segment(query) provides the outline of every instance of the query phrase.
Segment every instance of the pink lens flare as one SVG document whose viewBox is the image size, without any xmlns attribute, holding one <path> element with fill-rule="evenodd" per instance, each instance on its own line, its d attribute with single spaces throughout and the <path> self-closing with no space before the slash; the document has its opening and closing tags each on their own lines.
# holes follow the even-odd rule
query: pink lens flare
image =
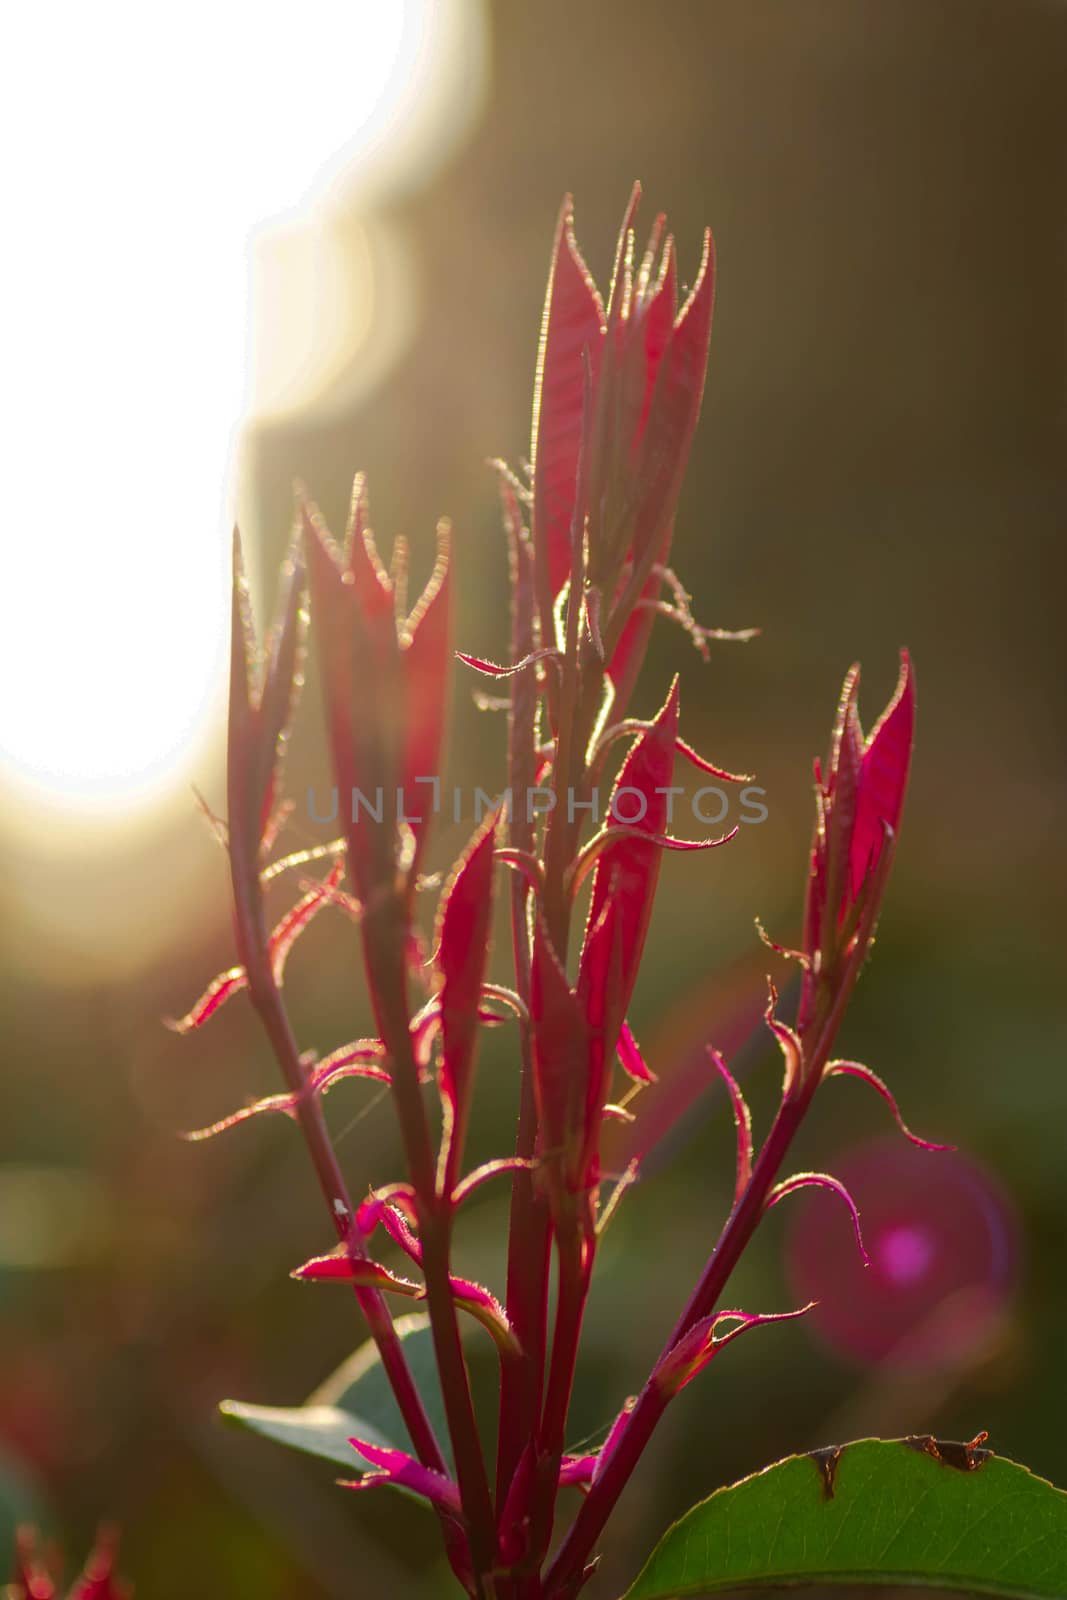
<svg viewBox="0 0 1067 1600">
<path fill-rule="evenodd" d="M 955 1153 L 926 1152 L 891 1138 L 857 1147 L 832 1165 L 857 1202 L 871 1265 L 865 1270 L 857 1256 L 851 1224 L 828 1195 L 797 1198 L 787 1237 L 787 1265 L 792 1291 L 800 1299 L 818 1301 L 809 1323 L 837 1353 L 853 1361 L 915 1371 L 929 1371 L 963 1366 L 987 1345 L 1010 1306 L 1019 1276 L 1020 1240 L 1014 1208 L 994 1177 L 972 1160 Z"/>
</svg>

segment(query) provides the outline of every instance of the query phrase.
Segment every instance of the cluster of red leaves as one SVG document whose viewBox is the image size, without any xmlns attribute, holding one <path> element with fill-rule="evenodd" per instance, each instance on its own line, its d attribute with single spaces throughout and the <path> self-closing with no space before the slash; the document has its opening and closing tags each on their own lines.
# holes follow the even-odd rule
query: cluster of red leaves
<svg viewBox="0 0 1067 1600">
<path fill-rule="evenodd" d="M 679 309 L 674 244 L 658 216 L 642 259 L 635 258 L 636 188 L 621 227 L 610 294 L 602 299 L 578 250 L 568 201 L 556 231 L 537 368 L 529 487 L 504 470 L 502 485 L 512 573 L 512 661 L 501 666 L 466 654 L 469 666 L 509 683 L 509 796 L 476 832 L 441 892 L 432 955 L 425 957 L 415 904 L 443 738 L 450 653 L 448 527 L 440 525 L 437 566 L 420 600 L 408 609 L 406 547 L 398 541 L 387 571 L 370 532 L 365 484 L 357 477 L 347 538 L 336 547 L 316 509 L 303 498 L 273 631 L 258 651 L 238 551 L 235 559 L 227 837 L 240 965 L 223 974 L 177 1025 L 182 1032 L 200 1027 L 233 993 L 248 991 L 287 1083 L 285 1090 L 219 1121 L 205 1135 L 275 1109 L 300 1124 L 330 1210 L 338 1247 L 297 1269 L 297 1278 L 351 1283 L 368 1320 L 412 1438 L 413 1454 L 352 1440 L 369 1468 L 357 1486 L 392 1483 L 423 1493 L 439 1512 L 453 1570 L 470 1594 L 513 1600 L 568 1600 L 583 1584 L 595 1539 L 665 1405 L 739 1332 L 801 1313 L 761 1315 L 717 1307 L 731 1268 L 768 1208 L 801 1185 L 824 1184 L 856 1211 L 844 1187 L 826 1174 L 779 1175 L 793 1136 L 822 1077 L 839 1072 L 866 1078 L 899 1114 L 886 1086 L 861 1064 L 830 1059 L 834 1036 L 875 932 L 905 795 L 915 696 L 906 655 L 894 701 L 865 740 L 856 711 L 857 669 L 847 678 L 825 771 L 816 767 L 816 815 L 802 947 L 803 987 L 794 1021 L 779 1019 L 773 985 L 765 1019 L 787 1063 L 779 1114 L 757 1154 L 747 1104 L 724 1059 L 710 1051 L 733 1105 L 738 1137 L 735 1205 L 699 1282 L 638 1397 L 626 1402 L 599 1453 L 568 1455 L 565 1434 L 579 1339 L 599 1235 L 622 1188 L 602 1204 L 601 1136 L 619 1081 L 635 1091 L 654 1081 L 628 1023 L 665 849 L 704 850 L 734 837 L 683 840 L 670 835 L 668 800 L 677 756 L 731 781 L 680 738 L 678 682 L 651 721 L 625 714 L 657 614 L 683 626 L 701 649 L 720 631 L 698 626 L 669 563 L 676 509 L 703 394 L 715 283 L 710 234 L 693 287 Z M 385 815 L 345 808 L 344 836 L 323 849 L 268 861 L 279 824 L 279 771 L 302 668 L 307 566 L 334 779 L 342 795 L 389 796 Z M 330 904 L 357 919 L 377 1032 L 316 1059 L 298 1051 L 280 995 L 285 963 L 299 933 Z M 396 1107 L 408 1172 L 353 1207 L 322 1117 L 321 1095 L 348 1076 L 386 1083 Z M 463 1168 L 480 1029 L 517 1017 L 522 1061 L 520 1122 L 514 1151 L 468 1173 Z M 512 1182 L 507 1291 L 503 1301 L 450 1268 L 455 1214 L 467 1193 L 500 1174 Z M 393 1333 L 384 1294 L 423 1299 L 429 1310 L 456 1468 L 449 1472 Z M 457 1312 L 473 1314 L 492 1334 L 500 1355 L 500 1423 L 495 1489 L 491 1487 L 458 1331 Z M 497 860 L 511 867 L 512 990 L 486 980 Z M 264 891 L 276 875 L 322 856 L 333 864 L 271 931 Z M 546 1569 L 559 1487 L 579 1486 L 586 1498 L 554 1561 Z M 590 796 L 618 744 L 626 742 L 606 818 L 584 837 Z M 531 785 L 549 785 L 554 803 L 537 818 L 523 802 Z M 406 1258 L 402 1275 L 370 1254 L 382 1237 Z M 585 883 L 589 896 L 576 952 L 570 944 Z M 554 1251 L 558 1286 L 550 1331 L 550 1262 Z M 423 1085 L 436 1085 L 438 1114 L 430 1116 Z"/>
</svg>

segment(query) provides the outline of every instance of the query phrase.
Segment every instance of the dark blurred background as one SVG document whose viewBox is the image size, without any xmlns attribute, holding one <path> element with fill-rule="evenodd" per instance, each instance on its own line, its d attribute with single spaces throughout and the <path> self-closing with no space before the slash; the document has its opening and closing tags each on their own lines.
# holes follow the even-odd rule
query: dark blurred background
<svg viewBox="0 0 1067 1600">
<path fill-rule="evenodd" d="M 788 1452 L 869 1433 L 989 1434 L 996 1449 L 1067 1483 L 1063 1330 L 1067 1322 L 1067 1040 L 1063 996 L 1063 391 L 1066 7 L 1047 0 L 673 0 L 669 5 L 542 3 L 461 5 L 471 59 L 465 140 L 427 176 L 333 194 L 333 248 L 380 261 L 373 314 L 402 328 L 371 382 L 358 337 L 309 376 L 300 401 L 252 413 L 240 440 L 238 496 L 262 613 L 290 528 L 293 478 L 303 479 L 339 532 L 354 469 L 367 469 L 380 538 L 405 533 L 428 570 L 437 515 L 455 519 L 459 645 L 498 660 L 506 650 L 505 555 L 491 455 L 522 462 L 549 245 L 561 194 L 575 193 L 579 239 L 602 286 L 631 180 L 643 180 L 646 222 L 665 209 L 691 280 L 705 222 L 717 238 L 719 280 L 708 388 L 673 551 L 700 621 L 764 629 L 755 643 L 717 646 L 705 667 L 682 635 L 659 625 L 642 692 L 651 708 L 680 669 L 685 735 L 719 762 L 759 773 L 770 818 L 709 857 L 667 859 L 634 1021 L 666 1098 L 684 1082 L 699 1043 L 742 1035 L 768 965 L 751 919 L 788 941 L 798 924 L 810 820 L 810 758 L 824 748 L 843 671 L 861 658 L 868 723 L 889 696 L 902 643 L 917 663 L 919 722 L 913 786 L 888 912 L 841 1044 L 890 1080 L 913 1127 L 961 1148 L 936 1183 L 891 1140 L 884 1109 L 852 1083 L 826 1085 L 797 1164 L 849 1171 L 914 1245 L 900 1282 L 869 1293 L 860 1329 L 832 1313 L 856 1291 L 845 1220 L 820 1195 L 773 1214 L 737 1276 L 737 1304 L 781 1310 L 820 1272 L 824 1320 L 754 1333 L 689 1389 L 661 1429 L 616 1518 L 595 1596 L 618 1594 L 662 1529 L 693 1499 Z M 184 784 L 169 809 L 103 846 L 89 827 L 35 835 L 11 814 L 0 894 L 0 976 L 5 1048 L 0 1133 L 0 1455 L 7 1496 L 77 1557 L 103 1515 L 125 1526 L 123 1566 L 145 1600 L 443 1595 L 435 1522 L 406 1500 L 335 1493 L 330 1471 L 224 1429 L 212 1417 L 220 1398 L 298 1404 L 362 1339 L 346 1295 L 290 1282 L 290 1269 L 331 1242 L 304 1154 L 289 1123 L 267 1119 L 203 1146 L 176 1137 L 274 1086 L 270 1061 L 242 999 L 184 1041 L 162 1029 L 232 957 L 224 863 Z M 607 1236 L 582 1359 L 574 1436 L 596 1431 L 638 1386 L 730 1204 L 732 1137 L 724 1098 L 705 1092 L 649 1164 Z M 286 987 L 301 1044 L 323 1052 L 367 1028 L 352 928 L 327 913 L 294 953 Z M 367 1086 L 346 1085 L 328 1103 L 352 1189 L 400 1175 L 390 1111 Z M 502 782 L 503 719 L 478 711 L 457 673 L 450 776 L 491 789 Z M 482 1051 L 476 1150 L 503 1154 L 516 1099 L 513 1039 L 499 1034 Z M 465 1221 L 461 1260 L 500 1289 L 504 1193 L 486 1195 Z M 313 665 L 289 775 L 294 796 L 327 782 Z M 292 320 L 330 318 L 329 295 L 287 277 L 282 253 L 273 291 Z M 740 1052 L 757 1119 L 768 1117 L 780 1068 L 758 1043 Z M 974 1219 L 963 1265 L 935 1261 L 961 1212 Z M 215 742 L 198 772 L 211 804 L 224 807 Z M 463 830 L 439 830 L 434 864 L 447 867 Z M 321 835 L 298 809 L 288 836 L 293 848 Z M 313 61 L 283 111 L 315 92 Z"/>
</svg>

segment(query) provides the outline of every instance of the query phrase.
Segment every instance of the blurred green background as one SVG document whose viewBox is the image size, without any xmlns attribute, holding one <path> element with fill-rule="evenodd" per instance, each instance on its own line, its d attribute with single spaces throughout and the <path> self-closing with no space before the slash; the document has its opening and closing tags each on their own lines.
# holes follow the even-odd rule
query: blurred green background
<svg viewBox="0 0 1067 1600">
<path fill-rule="evenodd" d="M 864 1433 L 990 1434 L 995 1448 L 1066 1484 L 1067 1040 L 1063 1001 L 1063 309 L 1067 9 L 1032 0 L 674 0 L 667 6 L 514 2 L 465 9 L 483 33 L 472 126 L 443 169 L 335 205 L 338 249 L 384 230 L 399 258 L 377 286 L 376 310 L 407 328 L 377 382 L 361 383 L 358 346 L 284 413 L 250 420 L 242 436 L 240 501 L 261 599 L 289 535 L 292 479 L 302 478 L 339 531 L 354 469 L 369 471 L 373 520 L 385 543 L 402 531 L 428 569 L 437 515 L 455 519 L 459 646 L 498 659 L 506 652 L 505 555 L 490 456 L 523 459 L 549 243 L 561 194 L 575 193 L 579 239 L 602 285 L 631 180 L 643 180 L 646 220 L 665 209 L 690 279 L 705 222 L 717 237 L 719 281 L 708 388 L 673 551 L 702 622 L 764 629 L 756 643 L 718 647 L 704 667 L 684 637 L 659 626 L 642 693 L 651 708 L 680 669 L 685 736 L 719 762 L 755 770 L 768 793 L 769 819 L 722 852 L 667 860 L 634 1020 L 653 1066 L 666 1079 L 701 1038 L 721 1036 L 766 970 L 751 918 L 788 940 L 798 920 L 810 819 L 810 758 L 824 747 L 843 670 L 860 657 L 869 722 L 890 694 L 901 643 L 916 660 L 920 721 L 912 792 L 887 915 L 841 1045 L 888 1077 L 914 1127 L 957 1142 L 1019 1214 L 1017 1284 L 982 1339 L 931 1370 L 859 1364 L 797 1324 L 739 1342 L 675 1406 L 623 1501 L 592 1596 L 616 1595 L 660 1532 L 692 1499 L 785 1453 Z M 433 1595 L 446 1592 L 433 1519 L 388 1494 L 353 1500 L 330 1488 L 332 1473 L 220 1428 L 212 1412 L 221 1397 L 297 1404 L 362 1338 L 346 1295 L 289 1281 L 289 1270 L 330 1240 L 294 1129 L 266 1119 L 202 1147 L 176 1137 L 274 1086 L 271 1064 L 241 999 L 185 1041 L 162 1029 L 232 957 L 223 859 L 185 790 L 163 820 L 113 844 L 35 842 L 11 822 L 0 889 L 0 996 L 6 1057 L 0 1130 L 0 1471 L 75 1559 L 104 1515 L 126 1527 L 122 1565 L 145 1600 Z M 599 1428 L 639 1385 L 730 1203 L 732 1138 L 722 1097 L 705 1097 L 687 1119 L 688 1135 L 628 1198 L 606 1241 L 581 1369 L 574 1436 Z M 286 989 L 302 1045 L 324 1051 L 367 1028 L 352 928 L 326 914 L 293 955 Z M 390 1108 L 353 1084 L 328 1104 L 353 1190 L 400 1175 Z M 878 1103 L 845 1085 L 827 1088 L 797 1162 L 831 1166 L 886 1127 Z M 502 782 L 502 720 L 475 710 L 469 680 L 456 676 L 450 776 L 491 789 Z M 513 1040 L 501 1033 L 482 1052 L 476 1150 L 504 1154 L 516 1097 Z M 790 1304 L 784 1209 L 769 1220 L 738 1276 L 737 1301 L 757 1311 Z M 503 1194 L 487 1196 L 465 1222 L 460 1259 L 499 1289 Z M 327 784 L 314 667 L 289 768 L 293 795 Z M 758 1119 L 769 1115 L 779 1067 L 757 1050 L 746 1077 Z M 432 848 L 446 867 L 462 830 L 442 828 Z M 224 806 L 215 757 L 202 774 L 209 802 Z M 297 811 L 293 846 L 316 833 Z"/>
</svg>

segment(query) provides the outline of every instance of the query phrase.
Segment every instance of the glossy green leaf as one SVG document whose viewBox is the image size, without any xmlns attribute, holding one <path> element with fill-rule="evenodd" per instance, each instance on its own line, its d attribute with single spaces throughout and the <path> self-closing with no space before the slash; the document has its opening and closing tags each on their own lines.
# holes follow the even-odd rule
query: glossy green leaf
<svg viewBox="0 0 1067 1600">
<path fill-rule="evenodd" d="M 366 1342 L 299 1407 L 270 1407 L 229 1400 L 221 1402 L 219 1409 L 224 1421 L 296 1450 L 319 1457 L 344 1469 L 349 1476 L 360 1476 L 361 1460 L 348 1441 L 354 1435 L 381 1446 L 409 1448 L 408 1435 L 373 1341 Z M 396 1319 L 395 1328 L 403 1341 L 405 1354 L 435 1432 L 445 1448 L 448 1432 L 427 1316 L 418 1314 Z"/>
<path fill-rule="evenodd" d="M 1067 1495 L 1023 1467 L 985 1451 L 920 1439 L 890 1441 L 864 1440 L 830 1451 L 791 1457 L 713 1495 L 690 1510 L 664 1536 L 624 1600 L 671 1600 L 744 1588 L 818 1584 L 914 1586 L 1035 1600 L 1063 1600 L 1067 1595 Z"/>
</svg>

